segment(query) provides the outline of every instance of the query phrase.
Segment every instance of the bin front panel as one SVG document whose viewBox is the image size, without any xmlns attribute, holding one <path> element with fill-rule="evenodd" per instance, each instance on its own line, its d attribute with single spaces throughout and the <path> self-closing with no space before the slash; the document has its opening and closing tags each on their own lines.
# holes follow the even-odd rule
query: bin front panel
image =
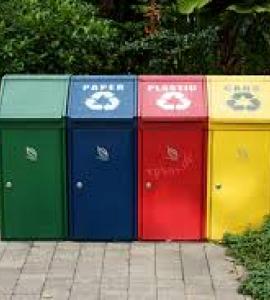
<svg viewBox="0 0 270 300">
<path fill-rule="evenodd" d="M 71 118 L 76 119 L 132 119 L 137 115 L 136 100 L 136 81 L 134 76 L 74 76 L 71 81 L 70 100 L 68 114 Z"/>
<path fill-rule="evenodd" d="M 143 119 L 154 119 L 175 121 L 173 120 L 203 119 L 207 119 L 207 107 L 206 98 L 204 94 L 205 87 L 203 77 L 199 76 L 139 76 L 139 116 Z"/>
<path fill-rule="evenodd" d="M 133 238 L 134 230 L 134 147 L 133 129 L 129 128 L 100 129 L 74 129 L 72 132 L 72 156 L 71 203 L 71 225 L 73 238 L 79 239 L 102 240 L 129 240 Z"/>
<path fill-rule="evenodd" d="M 2 233 L 5 238 L 16 239 L 63 238 L 66 232 L 64 215 L 63 174 L 63 166 L 61 152 L 62 146 L 63 134 L 61 130 L 39 129 L 21 129 L 6 129 L 2 130 L 2 158 L 3 182 L 2 189 L 3 193 L 2 204 L 3 214 Z"/>
<path fill-rule="evenodd" d="M 214 131 L 212 134 L 212 159 L 211 164 L 212 168 L 211 185 L 210 220 L 209 237 L 213 239 L 221 239 L 225 232 L 239 233 L 249 226 L 259 225 L 263 221 L 263 216 L 270 213 L 269 189 L 270 175 L 269 155 L 270 151 L 270 133 L 267 131 Z"/>
<path fill-rule="evenodd" d="M 204 193 L 203 186 L 204 177 L 203 174 L 203 160 L 204 134 L 202 130 L 182 130 L 178 127 L 162 128 L 144 128 L 142 131 L 142 161 L 141 194 L 142 198 L 140 204 L 140 238 L 146 240 L 196 240 L 202 238 L 202 209 Z"/>
<path fill-rule="evenodd" d="M 270 89 L 270 76 L 208 76 L 207 82 L 209 102 L 209 115 L 211 123 L 219 122 L 222 123 L 270 123 L 270 103 L 269 99 Z"/>
<path fill-rule="evenodd" d="M 20 118 L 29 119 L 36 118 L 34 119 L 47 118 L 60 118 L 65 115 L 69 81 L 69 76 L 39 76 L 20 75 L 16 76 L 6 76 L 2 81 L 0 118 L 11 119 Z"/>
</svg>

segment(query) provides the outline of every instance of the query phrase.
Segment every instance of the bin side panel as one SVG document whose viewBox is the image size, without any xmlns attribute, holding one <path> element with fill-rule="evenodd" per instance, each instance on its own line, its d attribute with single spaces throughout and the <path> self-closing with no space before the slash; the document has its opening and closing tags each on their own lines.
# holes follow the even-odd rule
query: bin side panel
<svg viewBox="0 0 270 300">
<path fill-rule="evenodd" d="M 71 186 L 71 202 L 72 234 L 74 239 L 111 240 L 129 240 L 133 238 L 134 230 L 134 167 L 135 160 L 134 155 L 134 136 L 133 129 L 99 129 L 79 129 L 73 130 L 72 137 L 72 160 L 71 169 L 72 173 Z"/>
<path fill-rule="evenodd" d="M 56 239 L 63 238 L 66 230 L 65 225 L 64 199 L 63 188 L 63 166 L 62 153 L 63 145 L 62 130 L 48 129 L 37 130 L 33 129 L 4 129 L 2 132 L 3 148 L 2 146 L 3 193 L 2 203 L 3 209 L 3 237 L 7 239 Z"/>
<path fill-rule="evenodd" d="M 204 150 L 204 130 L 179 130 L 179 126 L 169 128 L 144 128 L 140 133 L 140 143 L 139 147 L 141 163 L 140 168 L 140 198 L 140 218 L 139 222 L 141 239 L 150 240 L 197 240 L 202 238 L 203 228 L 202 220 L 203 208 L 205 177 L 203 164 Z"/>
<path fill-rule="evenodd" d="M 264 215 L 269 214 L 270 210 L 269 193 L 270 171 L 269 164 L 270 142 L 270 133 L 266 131 L 213 131 L 212 161 L 211 165 L 210 210 L 210 227 L 209 238 L 214 239 L 221 239 L 225 232 L 239 233 L 250 226 L 255 226 L 261 224 Z"/>
</svg>

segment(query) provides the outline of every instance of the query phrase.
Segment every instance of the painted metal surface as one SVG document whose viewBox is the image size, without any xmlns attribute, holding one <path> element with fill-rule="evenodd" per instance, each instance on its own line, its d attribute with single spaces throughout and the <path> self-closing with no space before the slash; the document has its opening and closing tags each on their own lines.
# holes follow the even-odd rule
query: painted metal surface
<svg viewBox="0 0 270 300">
<path fill-rule="evenodd" d="M 1 92 L 0 127 L 2 145 L 1 154 L 1 166 L 2 180 L 1 184 L 2 238 L 22 240 L 27 239 L 66 239 L 67 226 L 65 159 L 65 142 L 64 121 L 62 117 L 65 111 L 68 88 L 68 77 L 42 76 L 7 76 L 3 81 Z"/>
<path fill-rule="evenodd" d="M 63 150 L 62 143 L 63 135 L 61 129 L 50 129 L 26 130 L 22 129 L 6 129 L 2 130 L 3 147 L 2 148 L 2 174 L 3 178 L 2 191 L 2 207 L 3 211 L 2 230 L 2 237 L 9 239 L 51 239 L 65 237 L 66 233 L 66 207 L 63 202 L 65 198 L 65 193 L 63 190 L 63 171 L 64 169 L 61 154 Z"/>
<path fill-rule="evenodd" d="M 197 77 L 143 76 L 139 80 L 139 212 L 139 238 L 143 240 L 201 240 L 204 235 L 204 207 L 206 184 L 206 171 L 207 109 L 206 100 L 204 94 L 204 83 L 202 77 Z M 172 90 L 177 92 L 171 93 Z"/>
<path fill-rule="evenodd" d="M 139 81 L 140 85 L 139 90 L 139 116 L 144 120 L 151 120 L 164 121 L 168 120 L 170 122 L 175 121 L 179 121 L 189 120 L 187 121 L 204 120 L 207 118 L 207 102 L 205 98 L 205 88 L 203 76 L 140 76 Z"/>
<path fill-rule="evenodd" d="M 68 110 L 68 115 L 73 119 L 85 120 L 94 119 L 98 121 L 106 119 L 107 121 L 112 120 L 132 119 L 137 115 L 136 94 L 137 94 L 136 87 L 136 77 L 132 76 L 73 76 L 72 78 L 70 90 L 70 102 Z"/>
<path fill-rule="evenodd" d="M 248 227 L 253 227 L 261 224 L 263 217 L 270 212 L 270 192 L 269 188 L 270 176 L 270 165 L 269 161 L 270 145 L 270 132 L 266 131 L 227 131 L 215 131 L 212 136 L 212 160 L 211 199 L 211 203 L 210 228 L 209 237 L 213 239 L 220 239 L 225 232 L 240 233 Z"/>
<path fill-rule="evenodd" d="M 15 119 L 61 119 L 66 113 L 66 106 L 69 76 L 59 76 L 53 75 L 49 76 L 35 75 L 6 75 L 2 81 L 1 105 L 0 112 L 1 119 L 9 119 L 12 121 Z"/>
<path fill-rule="evenodd" d="M 133 140 L 132 129 L 128 128 L 123 129 L 123 128 L 88 129 L 78 129 L 74 130 L 72 136 L 73 151 L 72 174 L 72 180 L 71 184 L 73 201 L 72 206 L 72 226 L 73 236 L 79 239 L 118 240 L 128 240 L 132 238 L 134 234 L 133 176 L 134 172 L 133 159 Z"/>
<path fill-rule="evenodd" d="M 71 84 L 69 110 L 69 149 L 70 171 L 70 234 L 72 239 L 91 240 L 131 240 L 135 238 L 137 222 L 136 217 L 136 167 L 137 163 L 136 148 L 136 142 L 137 138 L 135 117 L 137 108 L 136 103 L 136 84 L 135 77 L 111 76 L 85 76 L 81 77 L 74 77 Z"/>
<path fill-rule="evenodd" d="M 270 164 L 269 160 L 270 146 L 270 136 L 269 91 L 270 76 L 231 76 L 226 77 L 208 77 L 210 124 L 208 182 L 208 238 L 220 240 L 225 232 L 239 233 L 248 228 L 260 225 L 264 216 L 270 213 L 270 193 L 269 189 L 270 175 Z"/>
<path fill-rule="evenodd" d="M 238 124 L 243 123 L 250 124 L 266 123 L 270 123 L 270 101 L 268 101 L 270 92 L 270 84 L 269 86 L 270 76 L 207 76 L 209 104 L 210 125 L 217 123 L 227 123 Z"/>
</svg>

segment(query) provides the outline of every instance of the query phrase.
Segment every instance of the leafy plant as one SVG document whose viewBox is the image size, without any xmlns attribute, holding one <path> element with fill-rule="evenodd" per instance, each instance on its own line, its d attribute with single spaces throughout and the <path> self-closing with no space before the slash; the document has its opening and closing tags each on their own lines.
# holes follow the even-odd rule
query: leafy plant
<svg viewBox="0 0 270 300">
<path fill-rule="evenodd" d="M 247 278 L 242 283 L 240 287 L 240 292 L 246 295 L 250 295 L 256 299 L 261 300 L 270 299 L 270 217 L 268 217 L 261 229 L 247 231 L 242 235 L 234 235 L 228 234 L 224 236 L 224 244 L 228 249 L 228 254 L 234 257 L 238 263 L 244 265 L 248 272 Z"/>
<path fill-rule="evenodd" d="M 0 0 L 0 76 L 6 73 L 54 73 L 93 74 L 122 73 L 193 74 L 211 74 L 215 73 L 232 74 L 270 74 L 270 16 L 268 12 L 268 1 L 262 0 L 248 0 L 243 3 L 231 0 L 225 1 L 197 0 L 132 0 L 128 2 L 120 0 Z"/>
<path fill-rule="evenodd" d="M 112 72 L 112 66 L 114 62 L 114 58 L 115 44 L 118 38 L 118 31 L 111 21 L 101 19 L 95 16 L 97 12 L 94 6 L 77 0 L 6 0 L 0 3 L 0 14 L 2 17 L 0 23 L 0 74 L 12 73 L 87 73 Z M 110 56 L 106 55 L 110 52 Z"/>
<path fill-rule="evenodd" d="M 184 14 L 190 14 L 194 12 L 194 11 L 202 8 L 210 2 L 212 1 L 210 0 L 178 0 L 177 2 L 177 6 L 180 12 Z"/>
<path fill-rule="evenodd" d="M 198 74 L 213 73 L 219 73 L 216 65 L 217 57 L 214 55 L 215 51 L 217 38 L 215 28 L 210 27 L 195 33 L 179 34 L 169 30 L 163 30 L 155 34 L 133 41 L 125 43 L 120 49 L 120 59 L 123 63 L 122 67 L 130 72 L 138 74 L 189 74 L 194 73 Z"/>
<path fill-rule="evenodd" d="M 270 2 L 269 0 L 263 1 L 253 0 L 255 1 L 249 1 L 242 3 L 244 2 L 238 2 L 227 7 L 227 10 L 229 10 L 233 11 L 237 13 L 243 14 L 258 13 L 265 13 L 270 12 Z"/>
<path fill-rule="evenodd" d="M 180 12 L 184 14 L 189 14 L 194 13 L 195 10 L 210 9 L 212 13 L 222 13 L 226 10 L 230 10 L 239 13 L 261 13 L 270 12 L 270 0 L 259 0 L 237 1 L 224 1 L 202 0 L 177 0 L 177 5 Z"/>
</svg>

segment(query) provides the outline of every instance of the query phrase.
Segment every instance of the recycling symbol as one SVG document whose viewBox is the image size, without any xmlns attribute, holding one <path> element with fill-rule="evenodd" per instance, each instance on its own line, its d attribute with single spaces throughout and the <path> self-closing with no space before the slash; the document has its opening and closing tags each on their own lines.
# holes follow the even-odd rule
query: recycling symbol
<svg viewBox="0 0 270 300">
<path fill-rule="evenodd" d="M 164 110 L 170 111 L 174 111 L 174 110 L 178 111 L 182 111 L 185 110 L 190 107 L 190 106 L 192 102 L 182 93 L 180 92 L 171 91 L 164 93 L 156 102 L 157 106 L 158 106 Z"/>
<path fill-rule="evenodd" d="M 227 100 L 227 104 L 234 110 L 237 111 L 241 111 L 245 110 L 249 111 L 253 111 L 257 110 L 260 106 L 261 103 L 252 93 L 248 92 L 237 92 L 232 95 L 231 99 Z"/>
<path fill-rule="evenodd" d="M 101 110 L 108 111 L 112 111 L 116 109 L 119 105 L 120 104 L 120 100 L 110 91 L 99 91 L 95 93 L 91 96 L 92 97 L 87 98 L 85 102 L 86 105 L 89 109 L 97 111 L 103 111 Z"/>
</svg>

